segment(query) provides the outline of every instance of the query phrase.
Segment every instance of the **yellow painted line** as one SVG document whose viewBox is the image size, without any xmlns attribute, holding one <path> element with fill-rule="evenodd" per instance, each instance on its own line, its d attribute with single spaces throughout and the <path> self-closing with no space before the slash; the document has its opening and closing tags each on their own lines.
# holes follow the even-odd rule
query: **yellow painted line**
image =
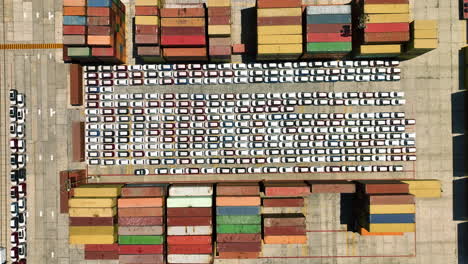
<svg viewBox="0 0 468 264">
<path fill-rule="evenodd" d="M 53 43 L 49 43 L 51 44 L 0 44 L 0 49 L 3 50 L 10 50 L 29 49 L 61 49 L 63 48 L 63 44 Z"/>
</svg>

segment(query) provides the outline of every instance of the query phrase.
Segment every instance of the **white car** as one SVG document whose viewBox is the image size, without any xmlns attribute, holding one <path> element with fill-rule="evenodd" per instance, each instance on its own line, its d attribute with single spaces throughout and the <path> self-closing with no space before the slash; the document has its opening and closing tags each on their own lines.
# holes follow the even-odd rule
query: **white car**
<svg viewBox="0 0 468 264">
<path fill-rule="evenodd" d="M 142 65 L 129 65 L 128 68 L 129 71 L 140 71 L 144 70 Z"/>
<path fill-rule="evenodd" d="M 371 75 L 371 81 L 386 81 L 386 77 L 383 75 Z"/>
<path fill-rule="evenodd" d="M 232 64 L 232 69 L 237 70 L 245 70 L 247 69 L 247 65 L 243 63 L 235 63 L 237 64 Z"/>
<path fill-rule="evenodd" d="M 235 76 L 241 77 L 245 77 L 249 76 L 249 71 L 245 70 L 236 70 L 235 72 Z"/>
<path fill-rule="evenodd" d="M 339 67 L 346 68 L 350 68 L 354 66 L 353 61 L 339 61 L 338 64 Z"/>
<path fill-rule="evenodd" d="M 387 75 L 385 76 L 387 81 L 397 81 L 401 80 L 401 76 L 399 75 Z"/>
<path fill-rule="evenodd" d="M 225 64 L 218 64 L 217 66 L 218 70 L 228 70 L 232 69 L 232 64 L 228 63 L 223 63 Z"/>
<path fill-rule="evenodd" d="M 358 82 L 369 82 L 371 79 L 370 75 L 356 75 L 355 81 L 356 80 Z"/>
<path fill-rule="evenodd" d="M 384 61 L 376 60 L 371 60 L 369 63 L 371 67 L 381 67 L 385 66 L 385 62 Z"/>
<path fill-rule="evenodd" d="M 385 61 L 385 63 L 384 63 L 386 67 L 395 67 L 399 66 L 400 62 L 395 60 L 391 60 L 393 61 Z"/>
<path fill-rule="evenodd" d="M 219 84 L 218 83 L 218 78 L 204 78 L 203 83 L 207 85 Z"/>
<path fill-rule="evenodd" d="M 143 70 L 146 71 L 157 71 L 158 69 L 157 70 L 157 65 L 151 64 L 146 64 L 144 65 L 143 66 Z"/>
<path fill-rule="evenodd" d="M 247 84 L 249 81 L 247 77 L 235 77 L 234 79 L 234 83 L 239 84 Z"/>
<path fill-rule="evenodd" d="M 127 79 L 118 79 L 114 80 L 114 85 L 119 86 L 128 86 L 129 84 L 129 80 Z"/>
<path fill-rule="evenodd" d="M 233 79 L 234 78 L 219 78 L 219 84 L 232 84 L 234 82 Z"/>
<path fill-rule="evenodd" d="M 144 81 L 144 85 L 158 85 L 158 80 L 154 78 L 150 78 L 152 79 L 145 79 Z"/>
<path fill-rule="evenodd" d="M 327 68 L 335 68 L 339 67 L 339 65 L 338 61 L 328 61 L 324 62 L 323 66 Z"/>
<path fill-rule="evenodd" d="M 201 78 L 190 78 L 189 80 L 189 84 L 194 85 L 202 85 L 203 83 L 203 79 Z"/>
<path fill-rule="evenodd" d="M 286 77 L 280 77 L 279 79 L 281 84 L 282 83 L 292 83 L 294 82 L 294 78 L 290 76 Z"/>
<path fill-rule="evenodd" d="M 251 63 L 247 65 L 248 69 L 261 69 L 263 68 L 261 63 Z"/>
<path fill-rule="evenodd" d="M 353 75 L 341 75 L 340 77 L 339 75 L 340 81 L 355 81 L 355 76 Z"/>
<path fill-rule="evenodd" d="M 308 64 L 307 62 L 294 62 L 293 64 L 293 68 L 297 68 L 295 69 L 302 68 L 306 68 L 310 66 Z M 310 67 L 314 67 L 313 65 L 311 66 Z"/>
</svg>

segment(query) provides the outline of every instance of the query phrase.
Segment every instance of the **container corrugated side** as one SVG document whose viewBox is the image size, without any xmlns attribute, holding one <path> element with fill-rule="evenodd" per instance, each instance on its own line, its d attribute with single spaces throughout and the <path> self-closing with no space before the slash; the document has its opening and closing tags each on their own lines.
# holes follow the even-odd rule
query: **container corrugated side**
<svg viewBox="0 0 468 264">
<path fill-rule="evenodd" d="M 438 30 L 434 29 L 420 30 L 420 29 L 418 30 L 414 30 L 413 37 L 416 39 L 437 39 L 438 37 Z"/>
<path fill-rule="evenodd" d="M 296 34 L 298 35 L 259 35 L 258 38 L 258 44 L 298 44 L 302 43 L 303 38 L 301 34 Z"/>
<path fill-rule="evenodd" d="M 397 54 L 401 53 L 401 46 L 400 44 L 397 44 L 393 45 L 361 45 L 359 51 L 360 54 Z"/>
<path fill-rule="evenodd" d="M 168 208 L 189 207 L 211 207 L 212 205 L 212 197 L 207 197 L 168 197 L 167 200 L 167 206 Z"/>
<path fill-rule="evenodd" d="M 177 185 L 171 185 L 169 188 L 169 196 L 208 196 L 213 195 L 213 186 L 211 185 L 196 185 L 198 186 L 191 185 L 179 184 Z"/>
<path fill-rule="evenodd" d="M 302 45 L 300 44 L 284 44 L 280 45 L 258 45 L 258 54 L 262 55 L 277 54 L 282 54 L 286 55 L 289 54 L 293 55 L 302 53 Z"/>
<path fill-rule="evenodd" d="M 197 264 L 207 264 L 212 262 L 212 255 L 208 254 L 169 254 L 167 257 L 168 263 L 178 263 Z"/>
<path fill-rule="evenodd" d="M 113 208 L 69 208 L 69 216 L 72 217 L 112 217 L 116 215 L 117 211 L 115 207 L 111 207 Z"/>
<path fill-rule="evenodd" d="M 233 215 L 229 216 L 216 216 L 216 223 L 219 224 L 236 224 L 240 225 L 247 224 L 261 224 L 261 216 L 259 215 L 242 215 L 236 216 Z"/>
<path fill-rule="evenodd" d="M 69 207 L 114 207 L 116 204 L 116 198 L 70 198 L 68 202 L 69 203 Z"/>
<path fill-rule="evenodd" d="M 103 184 L 97 185 L 93 184 L 89 184 L 87 185 L 82 185 L 76 188 L 74 188 L 74 196 L 77 197 L 93 197 L 91 198 L 98 197 L 116 197 L 120 195 L 122 185 Z"/>
<path fill-rule="evenodd" d="M 171 236 L 172 235 L 176 236 L 201 235 L 210 235 L 214 232 L 212 226 L 170 226 L 168 227 L 167 228 L 167 235 Z"/>
<path fill-rule="evenodd" d="M 365 5 L 364 6 L 364 13 L 375 14 L 402 14 L 409 13 L 409 4 L 367 4 Z"/>
<path fill-rule="evenodd" d="M 307 15 L 330 14 L 351 14 L 351 6 L 349 5 L 318 5 L 316 6 L 307 6 L 306 9 L 306 13 Z"/>
<path fill-rule="evenodd" d="M 274 17 L 293 16 L 301 16 L 302 14 L 302 9 L 300 8 L 266 8 L 264 9 L 257 9 L 257 17 Z"/>
<path fill-rule="evenodd" d="M 368 210 L 370 214 L 414 214 L 416 209 L 414 204 L 394 204 L 390 205 L 369 205 L 369 210 Z"/>
<path fill-rule="evenodd" d="M 286 8 L 301 7 L 302 3 L 302 1 L 300 0 L 257 0 L 257 8 Z"/>
<path fill-rule="evenodd" d="M 415 224 L 413 223 L 408 223 L 404 224 L 369 224 L 369 226 L 365 228 L 370 232 L 415 232 Z"/>
<path fill-rule="evenodd" d="M 438 22 L 435 20 L 415 20 L 411 22 L 411 27 L 416 30 L 419 29 L 437 29 L 438 27 Z"/>
<path fill-rule="evenodd" d="M 366 22 L 369 23 L 406 23 L 410 22 L 410 18 L 409 14 L 369 14 L 368 13 Z"/>
<path fill-rule="evenodd" d="M 307 236 L 303 235 L 296 236 L 292 235 L 288 236 L 264 236 L 264 238 L 263 240 L 265 244 L 306 244 L 307 242 Z"/>
</svg>

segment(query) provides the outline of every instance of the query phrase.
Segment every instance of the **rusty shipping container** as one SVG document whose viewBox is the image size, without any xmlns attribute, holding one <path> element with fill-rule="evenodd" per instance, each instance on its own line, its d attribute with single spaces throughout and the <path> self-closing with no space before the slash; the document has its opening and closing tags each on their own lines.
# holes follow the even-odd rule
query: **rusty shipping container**
<svg viewBox="0 0 468 264">
<path fill-rule="evenodd" d="M 302 1 L 300 0 L 257 0 L 257 8 L 284 8 L 301 7 L 302 3 Z"/>
<path fill-rule="evenodd" d="M 336 33 L 338 32 L 344 34 L 350 34 L 352 33 L 351 28 L 351 24 L 308 24 L 306 30 L 307 28 L 307 33 Z"/>
<path fill-rule="evenodd" d="M 305 216 L 302 214 L 264 214 L 262 215 L 263 219 L 263 223 L 265 227 L 287 226 L 305 226 Z"/>
<path fill-rule="evenodd" d="M 162 207 L 139 207 L 137 208 L 119 208 L 118 211 L 118 215 L 122 217 L 130 217 L 134 216 L 136 217 L 143 216 L 141 217 L 148 216 L 162 216 L 164 215 L 164 211 Z"/>
<path fill-rule="evenodd" d="M 167 236 L 167 244 L 172 245 L 188 245 L 207 244 L 212 244 L 212 240 L 211 236 Z"/>
<path fill-rule="evenodd" d="M 205 22 L 204 18 L 162 18 L 161 21 L 161 27 L 197 27 L 204 26 Z"/>
<path fill-rule="evenodd" d="M 93 25 L 102 26 L 107 25 L 111 25 L 111 18 L 109 17 L 102 16 L 98 17 L 87 17 L 87 24 L 88 26 Z"/>
<path fill-rule="evenodd" d="M 64 35 L 82 35 L 86 34 L 86 26 L 75 26 L 71 25 L 71 26 L 64 25 L 62 29 Z"/>
<path fill-rule="evenodd" d="M 137 264 L 135 263 L 142 264 L 163 264 L 165 263 L 164 256 L 163 254 L 151 254 L 143 255 L 140 254 L 136 255 L 119 255 L 119 264 Z"/>
<path fill-rule="evenodd" d="M 304 198 L 262 198 L 262 203 L 264 207 L 303 207 L 304 205 Z"/>
<path fill-rule="evenodd" d="M 161 35 L 183 35 L 187 36 L 194 35 L 205 35 L 206 32 L 205 27 L 162 27 L 161 30 Z"/>
<path fill-rule="evenodd" d="M 84 255 L 84 259 L 87 260 L 115 260 L 119 259 L 119 255 L 118 251 L 111 251 L 107 252 L 103 251 L 86 251 L 85 249 Z"/>
<path fill-rule="evenodd" d="M 89 26 L 87 27 L 88 35 L 109 35 L 113 33 L 112 30 L 111 26 Z"/>
<path fill-rule="evenodd" d="M 137 49 L 137 54 L 140 56 L 161 56 L 161 50 L 159 46 L 138 46 Z"/>
<path fill-rule="evenodd" d="M 206 44 L 206 36 L 204 35 L 192 35 L 186 36 L 188 35 L 162 35 L 161 38 L 161 46 L 184 47 L 201 46 L 205 46 Z"/>
<path fill-rule="evenodd" d="M 302 18 L 299 16 L 288 16 L 290 17 L 284 16 L 286 17 L 257 17 L 257 26 L 271 26 L 290 25 L 302 25 Z"/>
<path fill-rule="evenodd" d="M 257 242 L 261 242 L 261 234 L 222 234 L 218 233 L 217 236 L 217 242 L 232 243 Z"/>
<path fill-rule="evenodd" d="M 395 195 L 369 195 L 365 198 L 369 201 L 369 204 L 374 205 L 398 204 L 414 204 L 415 202 L 415 196 L 410 194 L 397 194 Z"/>
<path fill-rule="evenodd" d="M 135 6 L 135 16 L 159 16 L 159 10 L 157 6 Z"/>
<path fill-rule="evenodd" d="M 302 182 L 265 182 L 264 185 L 265 191 L 265 195 L 268 196 L 306 196 L 310 194 L 310 188 L 306 183 Z"/>
<path fill-rule="evenodd" d="M 212 210 L 214 210 L 210 207 L 205 207 L 207 208 L 167 208 L 167 216 L 170 217 L 177 217 L 175 216 L 181 217 L 185 217 L 183 216 L 189 217 L 193 217 L 212 216 Z"/>
<path fill-rule="evenodd" d="M 163 223 L 163 217 L 118 217 L 118 222 L 120 226 L 145 226 L 158 225 L 162 225 Z"/>
<path fill-rule="evenodd" d="M 218 252 L 218 257 L 216 258 L 223 259 L 254 259 L 259 257 L 259 252 Z"/>
<path fill-rule="evenodd" d="M 161 186 L 146 186 L 142 187 L 138 186 L 126 186 L 121 189 L 121 196 L 124 197 L 158 197 L 165 196 L 166 194 L 165 187 Z"/>
<path fill-rule="evenodd" d="M 218 16 L 225 17 L 231 17 L 231 7 L 208 7 L 208 17 L 214 17 Z"/>
<path fill-rule="evenodd" d="M 203 244 L 183 245 L 176 245 L 170 244 L 167 246 L 167 250 L 168 254 L 212 254 L 213 252 L 213 246 L 210 242 L 210 244 Z"/>
<path fill-rule="evenodd" d="M 85 251 L 89 251 L 100 252 L 98 251 L 105 252 L 118 252 L 119 248 L 119 245 L 116 243 L 112 244 L 85 244 L 84 249 Z"/>
<path fill-rule="evenodd" d="M 384 180 L 374 180 L 376 181 L 368 180 L 361 180 L 363 181 L 358 181 L 359 187 L 360 190 L 365 193 L 370 194 L 391 194 L 389 193 L 404 194 L 409 193 L 409 185 L 400 181 Z"/>
<path fill-rule="evenodd" d="M 170 226 L 203 226 L 212 225 L 212 218 L 210 217 L 198 217 L 188 216 L 186 217 L 167 217 L 167 225 Z"/>
<path fill-rule="evenodd" d="M 119 226 L 118 229 L 118 235 L 163 235 L 164 233 L 164 225 L 159 225 L 157 226 Z"/>
<path fill-rule="evenodd" d="M 231 17 L 229 16 L 217 16 L 215 17 L 208 17 L 208 25 L 230 25 L 231 23 Z"/>
<path fill-rule="evenodd" d="M 364 39 L 365 43 L 395 43 L 406 42 L 410 40 L 410 32 L 379 32 L 375 33 L 371 32 L 367 32 L 365 33 L 364 34 Z"/>
<path fill-rule="evenodd" d="M 82 66 L 78 64 L 71 64 L 70 67 L 70 104 L 74 106 L 79 106 L 83 104 L 83 85 L 82 72 L 83 74 Z M 76 160 L 74 159 L 74 161 L 84 161 L 84 156 L 82 159 L 74 156 L 74 158 L 77 158 Z M 82 143 L 80 142 L 75 142 L 78 143 Z"/>
<path fill-rule="evenodd" d="M 207 52 L 206 48 L 165 48 L 163 51 L 164 57 L 168 58 L 181 57 L 192 57 L 202 58 L 207 56 Z"/>
<path fill-rule="evenodd" d="M 142 35 L 136 34 L 135 37 L 135 43 L 138 44 L 148 44 L 155 45 L 159 44 L 159 37 L 156 35 Z"/>
<path fill-rule="evenodd" d="M 116 218 L 112 217 L 69 217 L 69 225 L 72 226 L 109 226 L 113 225 L 117 223 Z"/>
<path fill-rule="evenodd" d="M 314 193 L 355 193 L 356 191 L 356 184 L 350 181 L 336 181 L 332 180 L 328 181 L 322 181 L 318 180 L 316 181 L 307 181 L 307 182 L 311 187 L 311 192 Z"/>
<path fill-rule="evenodd" d="M 135 28 L 135 34 L 138 35 L 157 35 L 159 31 L 159 27 L 155 25 L 136 25 Z"/>
<path fill-rule="evenodd" d="M 216 185 L 216 195 L 219 196 L 253 196 L 260 195 L 260 188 L 258 183 L 220 183 Z M 223 45 L 218 43 L 217 44 L 221 46 L 227 45 L 231 45 L 231 40 L 229 37 L 227 42 Z M 210 44 L 215 41 L 211 39 L 210 40 Z"/>
<path fill-rule="evenodd" d="M 409 0 L 364 0 L 364 4 L 409 4 Z"/>
<path fill-rule="evenodd" d="M 164 249 L 162 244 L 160 245 L 119 245 L 118 249 L 119 255 L 148 254 L 162 254 L 164 253 Z"/>
<path fill-rule="evenodd" d="M 273 227 L 264 227 L 263 231 L 264 235 L 272 236 L 273 235 L 304 235 L 306 234 L 306 230 L 305 226 L 277 226 Z"/>
<path fill-rule="evenodd" d="M 110 17 L 112 13 L 113 15 L 114 13 L 115 12 L 111 10 L 113 9 L 106 7 L 89 7 L 88 5 L 87 10 L 87 14 L 85 14 L 89 17 Z"/>
<path fill-rule="evenodd" d="M 233 243 L 225 243 L 223 242 L 219 243 L 218 241 L 217 246 L 217 252 L 260 252 L 262 248 L 262 246 L 261 242 L 253 242 Z"/>
<path fill-rule="evenodd" d="M 205 8 L 199 7 L 201 8 L 162 8 L 161 11 L 161 17 L 164 18 L 168 18 L 189 17 L 205 17 Z"/>
<path fill-rule="evenodd" d="M 85 157 L 85 141 L 84 134 L 85 126 L 84 122 L 79 122 L 77 121 L 72 123 L 72 161 L 79 162 L 80 162 L 84 161 Z M 73 87 L 70 88 L 73 89 Z"/>
</svg>

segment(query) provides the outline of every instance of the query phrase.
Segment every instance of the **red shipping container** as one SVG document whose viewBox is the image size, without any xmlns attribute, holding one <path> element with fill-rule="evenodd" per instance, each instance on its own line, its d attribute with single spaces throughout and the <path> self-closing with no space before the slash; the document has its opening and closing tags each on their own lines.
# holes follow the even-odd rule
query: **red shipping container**
<svg viewBox="0 0 468 264">
<path fill-rule="evenodd" d="M 257 8 L 288 8 L 301 7 L 302 3 L 302 1 L 300 0 L 257 0 Z"/>
<path fill-rule="evenodd" d="M 88 35 L 109 35 L 112 33 L 111 28 L 110 26 L 88 26 Z"/>
<path fill-rule="evenodd" d="M 100 16 L 98 17 L 87 17 L 87 24 L 88 26 L 93 25 L 111 25 L 111 21 L 110 17 Z"/>
<path fill-rule="evenodd" d="M 173 245 L 169 244 L 167 248 L 168 248 L 168 254 L 211 254 L 213 251 L 213 246 L 210 242 L 210 244 L 204 244 L 184 245 Z"/>
<path fill-rule="evenodd" d="M 302 214 L 263 214 L 263 223 L 264 227 L 268 227 L 287 226 L 304 226 L 305 228 L 305 216 Z"/>
<path fill-rule="evenodd" d="M 265 191 L 265 196 L 306 196 L 310 194 L 310 187 L 306 184 L 303 182 L 266 182 L 264 183 Z"/>
<path fill-rule="evenodd" d="M 231 17 L 231 7 L 208 7 L 208 17 L 224 16 Z"/>
<path fill-rule="evenodd" d="M 354 182 L 348 181 L 332 180 L 328 181 L 319 180 L 315 181 L 307 181 L 307 182 L 310 186 L 312 193 L 355 193 L 356 191 L 356 185 Z"/>
<path fill-rule="evenodd" d="M 92 251 L 85 251 L 84 254 L 84 259 L 87 260 L 114 260 L 119 259 L 119 256 L 118 251 L 114 251 L 108 252 L 100 251 L 96 252 Z"/>
<path fill-rule="evenodd" d="M 257 26 L 264 26 L 283 25 L 302 25 L 302 17 L 298 16 L 286 16 L 284 17 L 258 17 L 257 20 Z"/>
<path fill-rule="evenodd" d="M 364 32 L 378 33 L 376 32 L 409 32 L 409 23 L 368 23 L 365 28 Z"/>
<path fill-rule="evenodd" d="M 382 32 L 378 33 L 365 33 L 364 36 L 364 42 L 369 43 L 383 43 L 406 42 L 410 40 L 410 33 L 408 32 Z"/>
<path fill-rule="evenodd" d="M 405 183 L 399 181 L 385 180 L 373 180 L 375 181 L 370 180 L 366 181 L 367 180 L 361 180 L 363 181 L 358 181 L 359 185 L 361 191 L 368 194 L 388 194 L 392 193 L 397 194 L 405 194 L 409 193 L 409 185 Z"/>
<path fill-rule="evenodd" d="M 163 245 L 119 245 L 118 249 L 119 255 L 148 254 L 163 254 L 164 250 Z"/>
<path fill-rule="evenodd" d="M 159 16 L 159 11 L 158 7 L 154 6 L 135 6 L 135 16 Z"/>
<path fill-rule="evenodd" d="M 186 216 L 190 217 L 203 216 L 212 216 L 212 210 L 214 210 L 210 207 L 206 207 L 208 208 L 167 208 L 167 216 Z"/>
<path fill-rule="evenodd" d="M 367 4 L 409 4 L 409 0 L 364 0 L 364 3 Z"/>
<path fill-rule="evenodd" d="M 218 257 L 220 259 L 251 259 L 258 258 L 259 256 L 259 252 L 219 252 Z"/>
<path fill-rule="evenodd" d="M 161 17 L 164 18 L 168 18 L 173 17 L 171 18 L 182 17 L 205 17 L 205 8 L 199 7 L 201 8 L 162 8 L 161 11 Z"/>
<path fill-rule="evenodd" d="M 217 243 L 217 252 L 261 252 L 262 245 L 261 242 L 245 242 L 241 243 Z"/>
<path fill-rule="evenodd" d="M 218 233 L 217 236 L 217 242 L 234 242 L 238 243 L 251 242 L 261 242 L 261 234 L 222 234 Z"/>
<path fill-rule="evenodd" d="M 87 7 L 87 16 L 90 17 L 109 17 L 111 14 L 111 8 L 105 7 Z"/>
<path fill-rule="evenodd" d="M 351 34 L 351 24 L 308 24 L 307 27 L 307 33 L 336 33 Z"/>
<path fill-rule="evenodd" d="M 216 186 L 216 195 L 219 196 L 252 196 L 259 195 L 260 193 L 260 187 L 258 183 L 218 183 Z M 230 45 L 231 42 L 230 38 L 226 38 L 228 39 L 226 43 L 227 44 L 217 44 L 221 46 L 227 45 Z M 210 38 L 209 40 L 210 44 L 218 40 L 218 38 Z M 241 44 L 236 44 L 239 45 L 243 45 Z"/>
<path fill-rule="evenodd" d="M 152 25 L 136 25 L 135 30 L 135 34 L 138 35 L 154 35 L 158 34 L 159 28 L 158 30 L 158 26 Z M 158 195 L 156 196 L 160 196 L 162 195 Z"/>
<path fill-rule="evenodd" d="M 231 38 L 229 37 L 213 37 L 209 38 L 209 45 L 212 46 L 230 46 L 231 44 Z M 236 196 L 234 195 L 228 195 L 231 196 Z M 242 194 L 237 194 L 240 195 Z M 257 195 L 259 194 L 254 194 Z"/>
<path fill-rule="evenodd" d="M 63 34 L 66 35 L 85 35 L 86 33 L 86 26 L 69 26 L 65 25 L 64 27 L 63 25 Z"/>
<path fill-rule="evenodd" d="M 408 194 L 398 194 L 394 195 L 369 195 L 366 197 L 371 205 L 379 205 L 398 204 L 415 204 L 415 199 L 414 195 Z"/>
<path fill-rule="evenodd" d="M 159 46 L 141 46 L 137 47 L 137 54 L 140 56 L 159 56 L 161 55 L 161 51 Z"/>
<path fill-rule="evenodd" d="M 135 34 L 135 43 L 138 44 L 157 44 L 159 43 L 159 39 L 157 35 L 141 35 L 137 34 L 136 36 Z"/>
<path fill-rule="evenodd" d="M 212 225 L 212 218 L 210 217 L 167 217 L 167 225 L 170 226 L 203 226 Z"/>
<path fill-rule="evenodd" d="M 264 207 L 303 207 L 304 205 L 304 199 L 302 198 L 263 198 L 262 201 Z"/>
<path fill-rule="evenodd" d="M 99 252 L 99 251 L 103 252 L 107 252 L 112 251 L 118 252 L 119 248 L 119 245 L 116 243 L 112 244 L 85 244 L 85 251 L 94 251 Z"/>
<path fill-rule="evenodd" d="M 161 38 L 161 45 L 164 46 L 184 47 L 185 46 L 205 46 L 206 44 L 206 39 L 205 35 L 184 36 L 182 35 L 177 36 L 175 35 L 170 36 L 168 35 L 162 35 Z"/>
<path fill-rule="evenodd" d="M 308 33 L 307 36 L 307 42 L 351 42 L 352 40 L 351 36 L 349 35 L 344 35 L 341 33 Z"/>
<path fill-rule="evenodd" d="M 141 226 L 158 225 L 162 225 L 163 223 L 163 217 L 118 217 L 118 222 L 120 226 Z"/>
<path fill-rule="evenodd" d="M 232 46 L 232 53 L 235 54 L 242 54 L 246 52 L 245 47 L 245 45 L 243 44 L 235 44 L 233 45 Z"/>
<path fill-rule="evenodd" d="M 205 27 L 162 27 L 161 30 L 161 35 L 186 35 L 184 36 L 191 35 L 204 35 L 205 33 Z"/>
<path fill-rule="evenodd" d="M 165 187 L 159 186 L 136 187 L 131 187 L 129 186 L 121 189 L 121 196 L 124 197 L 158 197 L 165 196 L 166 194 Z M 141 25 L 136 27 L 141 29 L 145 29 L 149 26 Z M 157 30 L 157 26 L 150 26 L 150 31 L 154 29 L 155 27 Z M 144 34 L 146 33 L 138 32 L 138 34 Z"/>
<path fill-rule="evenodd" d="M 264 227 L 264 228 L 263 232 L 265 236 L 276 235 L 305 235 L 306 231 L 305 226 L 277 226 L 275 227 Z"/>
<path fill-rule="evenodd" d="M 154 254 L 142 255 L 138 254 L 136 255 L 119 255 L 119 264 L 161 264 L 165 263 L 164 256 L 163 254 Z"/>
<path fill-rule="evenodd" d="M 211 244 L 212 240 L 211 236 L 167 236 L 167 244 L 176 245 L 187 245 L 206 244 Z"/>
<path fill-rule="evenodd" d="M 208 24 L 211 25 L 229 25 L 231 24 L 231 20 L 230 16 L 218 16 L 214 17 L 208 17 Z"/>
<path fill-rule="evenodd" d="M 92 55 L 92 56 L 99 57 L 109 57 L 114 56 L 116 55 L 116 51 L 114 48 L 110 47 L 109 48 L 93 47 L 91 51 Z"/>
<path fill-rule="evenodd" d="M 60 213 L 67 214 L 69 209 L 68 202 L 68 190 L 67 192 L 65 188 L 60 188 Z M 75 91 L 76 95 L 74 95 L 70 94 L 70 100 L 73 106 L 74 105 L 81 105 L 82 103 L 82 92 L 83 92 L 81 87 L 81 96 L 76 92 Z M 63 186 L 68 179 L 68 171 L 60 171 L 59 175 L 60 181 L 60 185 Z M 79 71 L 75 77 L 75 79 L 77 82 L 79 78 L 82 80 L 82 77 L 78 77 L 78 76 L 82 76 L 82 70 L 80 65 L 77 65 L 73 67 L 78 67 L 74 70 Z M 76 96 L 80 96 L 80 98 L 76 98 Z M 70 73 L 71 79 L 73 74 L 71 74 Z M 64 61 L 66 62 L 65 59 L 64 57 Z M 70 67 L 72 67 L 73 63 Z M 76 86 L 75 89 L 77 88 Z"/>
<path fill-rule="evenodd" d="M 212 56 L 216 56 L 231 55 L 231 46 L 211 46 L 210 44 L 209 49 L 209 55 Z"/>
</svg>

